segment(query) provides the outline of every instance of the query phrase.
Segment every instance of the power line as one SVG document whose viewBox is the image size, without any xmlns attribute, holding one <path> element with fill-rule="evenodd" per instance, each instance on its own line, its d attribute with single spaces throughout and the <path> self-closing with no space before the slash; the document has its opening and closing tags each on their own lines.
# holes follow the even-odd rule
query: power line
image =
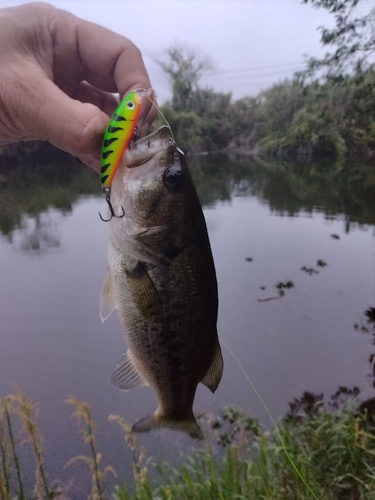
<svg viewBox="0 0 375 500">
<path fill-rule="evenodd" d="M 297 66 L 295 65 L 301 66 L 301 65 L 305 66 L 307 64 L 303 61 L 297 61 L 299 62 L 294 62 L 272 65 L 255 67 L 229 70 L 224 70 L 208 72 L 205 74 L 211 76 L 230 74 L 239 73 L 247 73 L 255 71 L 260 71 L 269 69 L 284 68 L 282 67 Z"/>
<path fill-rule="evenodd" d="M 239 75 L 231 73 L 227 73 L 220 75 L 222 77 L 222 81 L 226 81 L 229 80 L 233 82 L 237 81 L 252 80 L 255 78 L 264 77 L 271 77 L 280 75 L 293 73 L 300 70 L 305 68 L 300 66 L 301 67 L 297 67 L 275 72 L 243 75 Z M 202 80 L 209 80 L 212 75 L 202 75 Z M 214 77 L 219 76 L 218 74 Z"/>
</svg>

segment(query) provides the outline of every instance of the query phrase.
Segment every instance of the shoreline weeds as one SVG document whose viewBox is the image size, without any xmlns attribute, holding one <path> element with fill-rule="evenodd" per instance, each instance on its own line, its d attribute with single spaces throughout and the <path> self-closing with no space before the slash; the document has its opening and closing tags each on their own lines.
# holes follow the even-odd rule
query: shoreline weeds
<svg viewBox="0 0 375 500">
<path fill-rule="evenodd" d="M 154 457 L 151 463 L 144 446 L 138 446 L 130 428 L 120 416 L 112 415 L 108 418 L 119 425 L 124 435 L 124 444 L 132 454 L 133 476 L 131 483 L 116 487 L 110 493 L 107 481 L 109 475 L 117 474 L 110 465 L 104 466 L 105 459 L 97 448 L 96 426 L 89 405 L 71 396 L 66 402 L 73 406 L 73 411 L 83 443 L 83 454 L 68 460 L 69 470 L 74 468 L 77 461 L 83 462 L 85 468 L 79 478 L 81 483 L 91 484 L 90 498 L 101 500 L 112 497 L 118 500 L 184 499 L 199 498 L 203 500 L 217 498 L 228 500 L 235 498 L 262 498 L 266 500 L 354 499 L 363 500 L 373 498 L 375 493 L 375 451 L 374 418 L 365 411 L 359 414 L 356 400 L 348 393 L 343 394 L 337 410 L 337 399 L 329 403 L 330 411 L 324 406 L 322 397 L 306 393 L 303 397 L 290 404 L 290 411 L 278 424 L 277 430 L 265 431 L 258 422 L 235 405 L 226 406 L 219 416 L 202 416 L 207 438 L 200 447 L 182 451 L 177 465 L 161 460 L 157 465 Z M 48 465 L 43 462 L 42 436 L 38 430 L 36 405 L 31 402 L 17 389 L 13 394 L 0 399 L 0 491 L 2 499 L 9 500 L 21 492 L 24 499 L 32 497 L 23 481 L 30 483 L 30 468 L 22 470 L 24 453 L 33 454 L 36 470 L 34 492 L 41 498 L 79 498 L 74 495 L 74 481 L 57 486 L 48 475 Z M 22 432 L 16 439 L 13 431 L 22 423 Z M 16 474 L 13 463 L 18 464 Z"/>
</svg>

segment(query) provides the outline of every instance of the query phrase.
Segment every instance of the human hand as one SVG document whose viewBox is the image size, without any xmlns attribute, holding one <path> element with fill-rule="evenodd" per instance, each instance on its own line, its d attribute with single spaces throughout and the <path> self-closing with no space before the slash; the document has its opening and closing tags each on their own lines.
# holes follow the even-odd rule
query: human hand
<svg viewBox="0 0 375 500">
<path fill-rule="evenodd" d="M 99 173 L 101 142 L 110 117 L 118 103 L 117 99 L 111 94 L 118 92 L 122 97 L 134 88 L 150 88 L 151 84 L 139 50 L 131 41 L 99 25 L 80 19 L 69 13 L 44 3 L 32 3 L 16 7 L 0 9 L 0 146 L 22 140 L 46 140 L 77 157 Z M 142 104 L 139 135 L 143 135 L 155 117 L 156 110 L 146 98 Z"/>
</svg>

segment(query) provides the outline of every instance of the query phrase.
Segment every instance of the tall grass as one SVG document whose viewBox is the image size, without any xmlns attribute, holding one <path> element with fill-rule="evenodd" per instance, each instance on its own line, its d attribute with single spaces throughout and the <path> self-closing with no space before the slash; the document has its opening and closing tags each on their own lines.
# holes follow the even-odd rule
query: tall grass
<svg viewBox="0 0 375 500">
<path fill-rule="evenodd" d="M 91 479 L 90 500 L 103 500 L 108 497 L 117 500 L 297 500 L 373 500 L 375 496 L 375 448 L 374 419 L 366 414 L 356 414 L 353 401 L 346 402 L 342 409 L 326 410 L 321 400 L 317 400 L 308 410 L 299 408 L 279 423 L 279 431 L 264 431 L 258 422 L 233 405 L 224 408 L 219 418 L 200 418 L 206 430 L 206 439 L 200 448 L 181 455 L 177 466 L 164 462 L 151 466 L 145 448 L 137 446 L 136 439 L 129 426 L 119 415 L 110 415 L 109 420 L 118 424 L 122 430 L 126 447 L 132 452 L 133 481 L 123 486 L 117 486 L 112 494 L 105 491 L 105 480 L 108 473 L 116 474 L 111 467 L 101 467 L 102 457 L 97 449 L 96 430 L 89 405 L 72 396 L 67 402 L 73 407 L 72 416 L 77 420 L 79 432 L 88 451 L 88 455 L 80 455 L 67 462 L 68 467 L 81 460 L 88 466 L 88 475 Z M 42 439 L 37 427 L 37 408 L 17 389 L 13 394 L 0 399 L 0 500 L 52 499 L 60 494 L 51 484 L 43 458 Z M 26 491 L 22 457 L 26 446 L 34 458 L 35 468 L 35 484 L 32 492 Z M 296 467 L 291 466 L 290 457 Z M 304 482 L 296 472 L 297 468 Z"/>
<path fill-rule="evenodd" d="M 66 402 L 74 407 L 74 411 L 72 416 L 77 419 L 79 431 L 84 441 L 84 443 L 89 446 L 90 456 L 82 455 L 74 457 L 68 461 L 65 467 L 72 465 L 75 461 L 82 461 L 88 465 L 91 476 L 91 491 L 89 495 L 89 500 L 102 500 L 104 497 L 104 485 L 105 477 L 109 472 L 116 476 L 116 473 L 112 467 L 108 466 L 101 470 L 100 468 L 100 464 L 102 456 L 96 449 L 96 426 L 91 417 L 91 412 L 88 404 L 79 400 L 75 396 L 71 396 Z"/>
<path fill-rule="evenodd" d="M 118 500 L 191 500 L 195 499 L 210 500 L 308 500 L 315 498 L 322 500 L 373 500 L 375 496 L 375 438 L 373 432 L 373 420 L 364 415 L 356 415 L 350 403 L 342 410 L 329 412 L 321 405 L 317 405 L 311 415 L 300 413 L 297 418 L 285 420 L 279 425 L 279 432 L 289 454 L 309 488 L 301 480 L 293 468 L 280 443 L 280 436 L 275 432 L 263 432 L 258 423 L 244 415 L 238 408 L 228 407 L 222 412 L 221 421 L 213 422 L 211 434 L 225 451 L 221 455 L 214 446 L 206 444 L 204 448 L 181 457 L 181 463 L 178 467 L 165 463 L 159 465 L 160 481 L 150 489 L 148 475 L 143 479 L 148 488 L 138 487 L 132 495 L 128 487 L 117 488 L 114 496 Z"/>
<path fill-rule="evenodd" d="M 20 446 L 25 444 L 29 445 L 35 464 L 35 484 L 33 492 L 33 497 L 39 500 L 44 499 L 52 499 L 57 493 L 49 484 L 47 475 L 42 455 L 42 438 L 37 427 L 37 410 L 36 405 L 30 402 L 19 390 L 15 388 L 15 394 L 0 399 L 0 500 L 13 500 L 15 497 L 20 500 L 26 499 L 25 487 L 20 458 Z"/>
</svg>

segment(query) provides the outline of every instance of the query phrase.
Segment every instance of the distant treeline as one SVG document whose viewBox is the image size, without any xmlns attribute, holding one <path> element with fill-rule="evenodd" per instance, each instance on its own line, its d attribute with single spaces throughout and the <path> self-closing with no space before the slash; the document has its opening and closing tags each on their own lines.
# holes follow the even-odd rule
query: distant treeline
<svg viewBox="0 0 375 500">
<path fill-rule="evenodd" d="M 372 156 L 375 152 L 375 70 L 369 69 L 354 76 L 330 78 L 323 85 L 317 81 L 305 85 L 297 80 L 286 80 L 262 92 L 256 97 L 248 97 L 232 102 L 231 95 L 197 87 L 190 91 L 183 110 L 175 110 L 174 99 L 162 106 L 162 110 L 170 124 L 178 144 L 184 151 L 194 153 L 215 151 L 229 149 L 244 153 L 250 153 L 283 157 L 320 157 L 329 155 L 339 158 L 347 156 Z"/>
<path fill-rule="evenodd" d="M 329 156 L 342 159 L 349 156 L 370 157 L 375 155 L 375 72 L 372 68 L 365 71 L 359 71 L 355 76 L 328 78 L 324 84 L 317 81 L 308 84 L 299 82 L 297 78 L 276 84 L 254 97 L 246 97 L 233 102 L 231 93 L 219 93 L 207 88 L 201 88 L 197 85 L 173 86 L 173 99 L 160 107 L 170 125 L 177 143 L 183 151 L 194 154 L 206 152 L 231 151 L 247 154 L 288 158 L 319 158 Z M 38 145 L 31 143 L 20 143 L 0 149 L 0 158 L 11 157 L 21 160 L 33 152 Z M 163 121 L 160 116 L 154 126 L 159 126 Z"/>
</svg>

